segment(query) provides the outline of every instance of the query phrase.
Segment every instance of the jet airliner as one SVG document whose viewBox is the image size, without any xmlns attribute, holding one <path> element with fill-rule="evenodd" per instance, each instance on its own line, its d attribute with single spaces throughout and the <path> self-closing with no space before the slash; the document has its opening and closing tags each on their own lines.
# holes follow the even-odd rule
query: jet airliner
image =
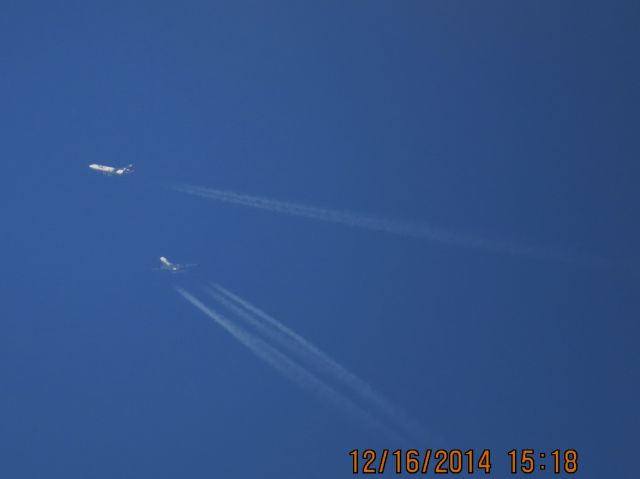
<svg viewBox="0 0 640 479">
<path fill-rule="evenodd" d="M 173 263 L 163 256 L 159 258 L 161 265 L 157 270 L 164 270 L 174 272 L 174 273 L 179 272 L 184 272 L 188 268 L 196 266 L 196 264 L 183 264 Z"/>
<path fill-rule="evenodd" d="M 133 172 L 133 166 L 134 165 L 130 164 L 124 167 L 117 168 L 115 167 L 97 164 L 90 164 L 89 168 L 95 171 L 97 171 L 109 176 L 115 175 L 117 176 L 121 176 L 129 174 Z"/>
</svg>

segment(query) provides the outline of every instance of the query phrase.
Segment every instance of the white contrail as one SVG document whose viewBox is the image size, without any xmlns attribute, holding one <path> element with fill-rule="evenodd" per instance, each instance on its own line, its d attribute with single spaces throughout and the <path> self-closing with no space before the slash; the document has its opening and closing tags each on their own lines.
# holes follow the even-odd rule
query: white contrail
<svg viewBox="0 0 640 479">
<path fill-rule="evenodd" d="M 448 233 L 412 223 L 393 221 L 379 218 L 364 216 L 353 212 L 343 211 L 337 211 L 310 206 L 241 194 L 209 188 L 200 187 L 189 185 L 177 185 L 172 187 L 177 191 L 193 195 L 265 210 L 330 222 L 407 236 L 423 237 L 446 242 L 456 241 L 456 236 Z"/>
<path fill-rule="evenodd" d="M 608 267 L 612 264 L 604 259 L 580 255 L 574 252 L 559 252 L 531 246 L 521 245 L 505 241 L 477 238 L 457 233 L 448 232 L 422 223 L 406 222 L 373 217 L 347 211 L 337 211 L 294 203 L 247 195 L 215 189 L 184 184 L 173 186 L 173 190 L 192 195 L 274 212 L 297 216 L 404 236 L 430 240 L 470 248 L 481 249 L 567 263 L 581 263 L 590 264 L 596 267 Z"/>
<path fill-rule="evenodd" d="M 349 399 L 338 392 L 301 366 L 261 339 L 248 331 L 238 326 L 225 317 L 209 308 L 186 290 L 176 287 L 177 292 L 190 303 L 218 324 L 242 344 L 286 378 L 296 383 L 303 388 L 335 405 L 369 428 L 383 431 L 389 436 L 402 440 L 400 436 L 384 427 L 368 413 L 360 408 Z"/>
<path fill-rule="evenodd" d="M 207 292 L 230 311 L 250 325 L 266 337 L 273 341 L 277 342 L 280 346 L 288 348 L 301 357 L 307 356 L 305 347 L 297 341 L 292 343 L 290 336 L 295 333 L 289 333 L 281 328 L 283 327 L 277 322 L 271 322 L 271 326 L 258 318 L 244 307 L 227 298 L 234 295 L 220 286 L 214 284 L 212 289 L 208 289 Z"/>
<path fill-rule="evenodd" d="M 215 290 L 209 293 L 226 307 L 272 340 L 278 341 L 281 345 L 291 350 L 308 362 L 341 382 L 367 402 L 370 406 L 374 406 L 396 425 L 402 428 L 413 437 L 424 439 L 427 435 L 411 420 L 378 393 L 366 382 L 351 372 L 307 340 L 273 317 L 222 286 L 214 284 Z"/>
</svg>

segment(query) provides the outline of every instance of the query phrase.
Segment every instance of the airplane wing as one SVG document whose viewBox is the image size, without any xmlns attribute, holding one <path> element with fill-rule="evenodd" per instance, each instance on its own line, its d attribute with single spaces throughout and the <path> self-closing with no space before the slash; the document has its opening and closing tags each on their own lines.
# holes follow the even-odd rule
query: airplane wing
<svg viewBox="0 0 640 479">
<path fill-rule="evenodd" d="M 157 267 L 150 269 L 153 271 L 167 271 L 173 273 L 182 273 L 186 272 L 187 269 L 191 267 L 198 266 L 195 264 L 186 264 L 184 265 L 180 264 L 176 264 L 175 267 Z"/>
</svg>

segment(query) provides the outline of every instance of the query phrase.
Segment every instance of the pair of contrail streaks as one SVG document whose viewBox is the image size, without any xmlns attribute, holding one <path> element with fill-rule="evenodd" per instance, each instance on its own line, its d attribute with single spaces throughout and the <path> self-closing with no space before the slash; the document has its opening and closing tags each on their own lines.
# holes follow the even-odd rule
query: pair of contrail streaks
<svg viewBox="0 0 640 479">
<path fill-rule="evenodd" d="M 413 436 L 420 437 L 426 437 L 425 433 L 411 420 L 373 389 L 373 387 L 340 364 L 307 340 L 267 313 L 220 285 L 213 285 L 216 291 L 210 291 L 212 296 L 231 311 L 260 331 L 266 336 L 275 341 L 318 369 L 340 382 L 368 404 L 384 414 L 387 418 Z"/>
<path fill-rule="evenodd" d="M 423 225 L 419 225 L 407 222 L 401 222 L 361 215 L 357 213 L 346 211 L 337 211 L 289 202 L 241 194 L 209 188 L 199 187 L 191 185 L 177 185 L 172 188 L 177 191 L 192 195 L 260 209 L 329 222 L 406 236 L 420 237 L 448 242 L 456 240 L 456 236 L 445 232 L 427 228 Z"/>
<path fill-rule="evenodd" d="M 258 357 L 288 379 L 310 392 L 332 404 L 342 410 L 362 424 L 372 429 L 382 431 L 387 435 L 398 440 L 402 440 L 402 436 L 386 427 L 369 413 L 360 407 L 347 397 L 330 386 L 289 357 L 254 334 L 236 324 L 207 306 L 186 290 L 176 287 L 177 292 L 187 301 L 217 323 L 233 337 L 246 347 Z"/>
<path fill-rule="evenodd" d="M 191 195 L 254 208 L 327 222 L 361 228 L 403 236 L 429 240 L 462 247 L 485 250 L 572 264 L 579 263 L 605 268 L 610 266 L 610 262 L 604 259 L 585 256 L 570 251 L 562 252 L 506 241 L 486 239 L 450 232 L 422 223 L 392 220 L 363 215 L 348 211 L 338 211 L 295 203 L 248 195 L 215 189 L 184 184 L 172 186 L 174 190 Z"/>
</svg>

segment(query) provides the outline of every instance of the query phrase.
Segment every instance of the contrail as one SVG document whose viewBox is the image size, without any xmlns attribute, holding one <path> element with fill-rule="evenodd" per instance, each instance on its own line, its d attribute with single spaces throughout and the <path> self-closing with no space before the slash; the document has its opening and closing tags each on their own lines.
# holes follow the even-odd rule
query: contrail
<svg viewBox="0 0 640 479">
<path fill-rule="evenodd" d="M 255 306 L 222 286 L 213 284 L 215 291 L 211 291 L 211 295 L 231 311 L 250 324 L 266 336 L 291 350 L 319 369 L 329 374 L 357 394 L 371 406 L 375 407 L 396 425 L 402 428 L 413 437 L 423 439 L 427 436 L 418 426 L 379 394 L 366 382 L 351 372 L 307 340 L 274 318 Z"/>
<path fill-rule="evenodd" d="M 455 242 L 457 237 L 452 234 L 415 224 L 403 222 L 398 222 L 379 218 L 364 216 L 353 212 L 332 210 L 282 201 L 240 194 L 220 190 L 189 185 L 177 185 L 172 188 L 180 192 L 202 197 L 270 211 L 352 226 L 401 235 L 425 238 L 446 242 Z"/>
<path fill-rule="evenodd" d="M 254 196 L 240 194 L 232 192 L 184 184 L 172 186 L 174 190 L 195 196 L 301 217 L 393 234 L 403 236 L 429 240 L 469 248 L 480 249 L 572 264 L 577 263 L 584 263 L 603 268 L 610 267 L 612 263 L 605 259 L 585 256 L 572 252 L 559 252 L 531 246 L 521 245 L 506 241 L 483 239 L 457 233 L 448 232 L 422 223 L 406 222 L 386 219 L 363 215 L 348 211 L 337 211 L 311 206 Z"/>
<path fill-rule="evenodd" d="M 338 392 L 301 366 L 273 347 L 258 337 L 233 323 L 228 319 L 208 307 L 191 294 L 182 288 L 176 287 L 177 292 L 190 303 L 218 324 L 243 345 L 285 377 L 310 392 L 328 401 L 344 411 L 369 428 L 376 429 L 384 432 L 389 436 L 402 440 L 400 436 L 384 427 L 368 413 L 360 408 L 349 399 Z"/>
</svg>

